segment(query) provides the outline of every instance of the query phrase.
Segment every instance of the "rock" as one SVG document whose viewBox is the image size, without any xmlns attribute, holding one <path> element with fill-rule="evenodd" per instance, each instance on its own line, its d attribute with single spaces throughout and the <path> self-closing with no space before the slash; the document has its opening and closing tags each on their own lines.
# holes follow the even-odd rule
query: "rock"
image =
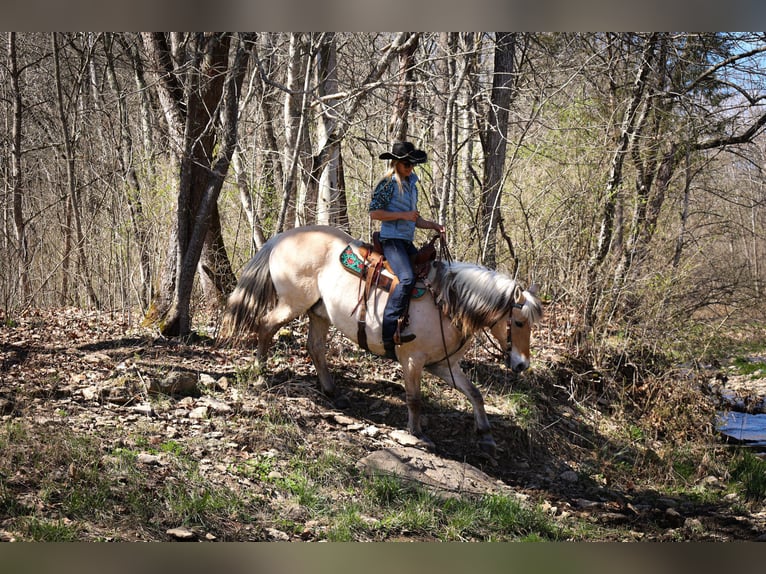
<svg viewBox="0 0 766 574">
<path fill-rule="evenodd" d="M 201 395 L 199 388 L 197 374 L 189 371 L 171 371 L 165 378 L 159 381 L 153 380 L 149 388 L 150 391 L 163 394 L 171 395 L 192 396 L 196 397 Z"/>
<path fill-rule="evenodd" d="M 277 529 L 271 528 L 265 528 L 266 532 L 270 539 L 278 541 L 289 541 L 290 539 L 289 535 L 286 533 Z"/>
<path fill-rule="evenodd" d="M 570 483 L 575 483 L 579 481 L 579 477 L 578 473 L 572 470 L 567 470 L 560 474 L 559 478 L 564 481 Z"/>
<path fill-rule="evenodd" d="M 204 405 L 203 406 L 199 406 L 195 408 L 189 413 L 188 418 L 195 420 L 199 420 L 207 418 L 209 413 L 208 406 Z"/>
<path fill-rule="evenodd" d="M 216 379 L 211 376 L 205 373 L 201 373 L 199 376 L 199 385 L 206 388 L 214 388 L 216 384 Z"/>
<path fill-rule="evenodd" d="M 142 384 L 128 375 L 124 375 L 112 380 L 108 385 L 103 387 L 98 390 L 98 396 L 101 401 L 121 405 L 133 402 L 136 398 L 144 394 L 144 388 Z"/>
<path fill-rule="evenodd" d="M 91 401 L 100 399 L 100 390 L 96 387 L 87 387 L 80 390 L 81 394 L 86 401 Z"/>
<path fill-rule="evenodd" d="M 463 493 L 474 494 L 501 493 L 508 494 L 513 492 L 510 488 L 470 464 L 442 458 L 435 454 L 411 447 L 395 447 L 376 451 L 358 461 L 357 468 L 368 474 L 377 474 L 398 476 L 405 480 L 417 482 L 441 495 L 450 497 L 457 496 Z"/>
<path fill-rule="evenodd" d="M 707 488 L 720 489 L 725 489 L 726 485 L 722 483 L 718 477 L 710 475 L 700 480 L 700 485 Z"/>
<path fill-rule="evenodd" d="M 153 413 L 153 406 L 149 403 L 142 403 L 137 405 L 129 407 L 129 410 L 136 413 L 145 415 L 150 417 Z"/>
<path fill-rule="evenodd" d="M 358 422 L 356 419 L 344 415 L 336 414 L 333 416 L 333 420 L 338 424 L 346 426 L 352 425 Z"/>
<path fill-rule="evenodd" d="M 672 527 L 676 527 L 680 526 L 684 524 L 684 518 L 676 509 L 672 508 L 667 508 L 664 514 L 667 521 Z"/>
<path fill-rule="evenodd" d="M 162 461 L 159 456 L 147 453 L 140 453 L 137 457 L 137 463 L 153 466 L 161 465 Z"/>
<path fill-rule="evenodd" d="M 104 363 L 108 364 L 111 363 L 111 358 L 107 355 L 103 353 L 92 353 L 83 357 L 83 361 L 92 364 L 97 364 Z"/>
<path fill-rule="evenodd" d="M 197 401 L 197 405 L 201 406 L 205 406 L 214 412 L 220 414 L 226 414 L 231 412 L 232 410 L 231 406 L 223 402 L 208 396 L 204 396 Z"/>
<path fill-rule="evenodd" d="M 389 435 L 391 439 L 404 446 L 415 446 L 421 444 L 421 440 L 416 437 L 408 432 L 400 430 L 393 430 Z"/>
<path fill-rule="evenodd" d="M 184 527 L 180 527 L 167 530 L 165 533 L 180 541 L 195 541 L 198 537 L 196 533 Z"/>
</svg>

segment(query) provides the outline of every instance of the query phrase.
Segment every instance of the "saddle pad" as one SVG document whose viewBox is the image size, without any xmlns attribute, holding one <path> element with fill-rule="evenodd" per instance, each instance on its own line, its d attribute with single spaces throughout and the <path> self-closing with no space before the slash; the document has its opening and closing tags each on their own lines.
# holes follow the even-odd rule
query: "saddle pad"
<svg viewBox="0 0 766 574">
<path fill-rule="evenodd" d="M 340 263 L 346 270 L 358 277 L 365 277 L 369 265 L 360 257 L 355 252 L 349 243 L 340 255 Z M 417 283 L 413 289 L 411 297 L 417 299 L 425 295 L 426 291 L 425 287 Z M 388 292 L 390 288 L 390 281 L 385 281 L 376 286 Z"/>
</svg>

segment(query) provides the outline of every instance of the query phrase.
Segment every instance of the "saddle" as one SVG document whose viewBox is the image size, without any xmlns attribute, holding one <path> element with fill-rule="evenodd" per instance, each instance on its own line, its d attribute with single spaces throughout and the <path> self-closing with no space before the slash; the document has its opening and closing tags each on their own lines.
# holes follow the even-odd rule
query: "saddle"
<svg viewBox="0 0 766 574">
<path fill-rule="evenodd" d="M 350 243 L 340 255 L 340 262 L 345 269 L 360 278 L 359 299 L 352 313 L 359 309 L 358 324 L 358 342 L 361 347 L 369 351 L 367 344 L 366 331 L 366 320 L 367 302 L 373 292 L 380 290 L 391 292 L 398 285 L 399 281 L 389 264 L 384 255 L 378 232 L 374 232 L 372 244 L 356 240 Z M 430 263 L 436 259 L 436 249 L 434 245 L 440 235 L 436 235 L 415 254 L 410 258 L 416 278 L 416 284 L 413 288 L 411 298 L 418 299 L 426 293 L 426 289 L 421 282 L 427 277 L 430 267 Z"/>
</svg>

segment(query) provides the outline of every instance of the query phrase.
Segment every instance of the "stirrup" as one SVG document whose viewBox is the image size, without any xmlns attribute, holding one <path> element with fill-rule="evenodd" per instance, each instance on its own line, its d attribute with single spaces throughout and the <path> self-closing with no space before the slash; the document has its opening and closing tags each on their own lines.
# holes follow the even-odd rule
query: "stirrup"
<svg viewBox="0 0 766 574">
<path fill-rule="evenodd" d="M 416 335 L 410 332 L 401 333 L 397 330 L 395 334 L 393 339 L 395 344 L 399 345 L 413 341 L 416 337 Z"/>
</svg>

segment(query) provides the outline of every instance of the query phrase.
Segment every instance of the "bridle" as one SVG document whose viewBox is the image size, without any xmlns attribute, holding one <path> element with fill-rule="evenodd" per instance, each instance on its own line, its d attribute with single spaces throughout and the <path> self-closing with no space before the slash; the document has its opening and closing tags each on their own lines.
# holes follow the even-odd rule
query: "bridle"
<svg viewBox="0 0 766 574">
<path fill-rule="evenodd" d="M 487 331 L 491 331 L 500 319 L 485 329 L 485 337 L 493 350 L 499 352 L 500 357 L 505 360 L 507 352 L 507 346 L 509 342 L 512 342 L 512 330 L 516 322 L 513 317 L 512 312 L 513 308 L 521 310 L 525 305 L 514 301 L 511 305 L 511 311 L 506 322 L 506 349 L 502 349 L 495 339 L 488 334 Z M 518 329 L 521 326 L 517 326 Z"/>
</svg>

